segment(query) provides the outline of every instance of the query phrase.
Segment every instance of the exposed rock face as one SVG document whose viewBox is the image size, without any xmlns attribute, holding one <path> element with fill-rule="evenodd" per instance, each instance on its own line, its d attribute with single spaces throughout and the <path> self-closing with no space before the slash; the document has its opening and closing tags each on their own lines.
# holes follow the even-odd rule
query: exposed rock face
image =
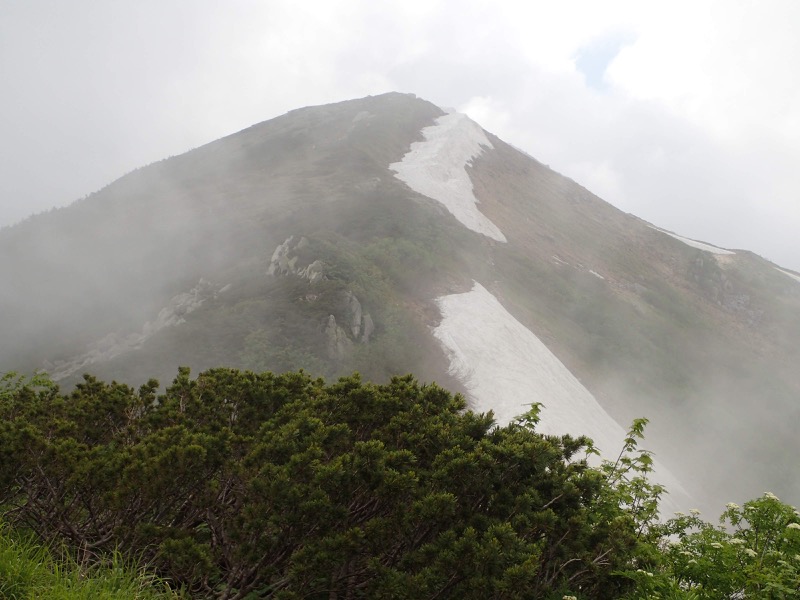
<svg viewBox="0 0 800 600">
<path fill-rule="evenodd" d="M 311 283 L 315 283 L 326 278 L 324 274 L 324 263 L 320 260 L 316 260 L 306 267 L 296 272 L 298 276 L 308 279 Z"/>
<path fill-rule="evenodd" d="M 300 260 L 298 252 L 308 247 L 309 243 L 305 237 L 300 237 L 297 241 L 293 235 L 277 246 L 271 258 L 267 273 L 272 276 L 283 275 L 294 275 L 308 279 L 312 284 L 325 279 L 323 261 L 315 260 L 304 267 L 297 267 Z"/>
<path fill-rule="evenodd" d="M 370 315 L 364 311 L 360 302 L 352 291 L 346 290 L 337 302 L 338 306 L 336 311 L 343 323 L 342 327 L 338 325 L 334 315 L 330 315 L 324 326 L 328 342 L 328 354 L 331 359 L 339 360 L 352 349 L 353 340 L 367 344 L 376 327 Z M 298 253 L 309 246 L 309 240 L 304 237 L 296 238 L 293 234 L 275 248 L 266 274 L 273 276 L 287 276 L 292 275 L 306 279 L 313 284 L 326 279 L 324 263 L 318 259 L 301 268 L 301 258 Z M 311 296 L 307 295 L 304 299 L 309 300 Z M 313 295 L 313 300 L 318 296 Z"/>
<path fill-rule="evenodd" d="M 362 308 L 360 303 L 356 296 L 348 289 L 344 294 L 344 311 L 347 318 L 349 328 L 352 333 L 353 338 L 358 338 L 361 331 L 362 323 Z"/>
<path fill-rule="evenodd" d="M 368 343 L 371 336 L 374 332 L 375 326 L 371 316 L 363 311 L 361 303 L 352 291 L 346 290 L 342 294 L 338 312 L 343 320 L 343 325 L 337 324 L 335 316 L 330 314 L 325 323 L 325 332 L 327 340 L 327 351 L 328 357 L 334 360 L 340 360 L 349 354 L 352 350 L 355 342 Z"/>
<path fill-rule="evenodd" d="M 334 315 L 329 315 L 325 328 L 325 333 L 327 340 L 327 354 L 330 359 L 335 360 L 341 360 L 347 356 L 352 349 L 354 343 L 349 338 L 345 330 L 340 327 L 336 322 Z"/>
<path fill-rule="evenodd" d="M 136 332 L 125 335 L 117 333 L 110 333 L 92 345 L 87 352 L 70 360 L 44 364 L 44 368 L 54 381 L 59 381 L 95 363 L 109 360 L 129 351 L 140 348 L 149 338 L 162 329 L 184 323 L 186 316 L 196 310 L 209 299 L 214 298 L 230 289 L 230 284 L 219 288 L 202 277 L 196 286 L 189 291 L 180 293 L 172 297 L 168 305 L 160 310 L 155 320 L 146 322 L 141 332 Z"/>
<path fill-rule="evenodd" d="M 370 337 L 374 331 L 375 327 L 372 319 L 368 312 L 363 316 L 363 330 L 361 339 L 362 343 L 369 343 Z"/>
<path fill-rule="evenodd" d="M 341 311 L 344 315 L 348 329 L 353 339 L 364 343 L 368 343 L 371 335 L 374 333 L 375 326 L 370 314 L 364 311 L 360 302 L 356 296 L 352 291 L 348 290 L 343 293 Z"/>
</svg>

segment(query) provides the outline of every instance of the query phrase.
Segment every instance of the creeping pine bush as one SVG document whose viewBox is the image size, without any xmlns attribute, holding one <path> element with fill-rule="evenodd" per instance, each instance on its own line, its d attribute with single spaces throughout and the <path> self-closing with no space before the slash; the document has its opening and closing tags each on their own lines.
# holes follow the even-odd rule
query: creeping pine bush
<svg viewBox="0 0 800 600">
<path fill-rule="evenodd" d="M 506 427 L 496 427 L 491 416 L 466 412 L 464 399 L 435 385 L 421 385 L 410 376 L 396 377 L 384 385 L 364 383 L 356 374 L 329 384 L 300 372 L 279 375 L 213 368 L 194 379 L 184 368 L 162 395 L 154 379 L 137 389 L 88 377 L 67 395 L 42 377 L 30 381 L 8 376 L 0 389 L 0 514 L 9 527 L 33 532 L 41 542 L 66 547 L 81 565 L 135 560 L 155 576 L 196 598 L 458 598 L 475 599 L 796 598 L 800 560 L 800 521 L 796 512 L 769 493 L 742 506 L 728 504 L 719 527 L 705 523 L 698 514 L 679 515 L 665 523 L 658 523 L 658 502 L 664 490 L 648 480 L 653 458 L 637 448 L 647 420 L 635 420 L 617 459 L 594 468 L 586 460 L 594 451 L 590 439 L 538 434 L 538 406 Z"/>
<path fill-rule="evenodd" d="M 560 598 L 566 593 L 595 598 L 618 598 L 634 584 L 622 573 L 631 568 L 643 542 L 642 518 L 619 502 L 620 487 L 585 461 L 589 439 L 537 434 L 535 411 L 506 427 L 495 427 L 491 416 L 466 412 L 464 400 L 434 385 L 421 385 L 408 375 L 384 385 L 367 384 L 354 375 L 328 385 L 301 372 L 278 375 L 215 368 L 192 379 L 184 368 L 163 395 L 152 380 L 138 390 L 86 376 L 73 392 L 61 395 L 56 387 L 24 385 L 4 397 L 0 411 L 0 446 L 5 458 L 0 464 L 0 502 L 8 522 L 97 557 L 117 550 L 145 561 L 156 574 L 200 597 L 229 598 L 259 597 L 296 598 L 318 595 L 371 598 Z"/>
</svg>

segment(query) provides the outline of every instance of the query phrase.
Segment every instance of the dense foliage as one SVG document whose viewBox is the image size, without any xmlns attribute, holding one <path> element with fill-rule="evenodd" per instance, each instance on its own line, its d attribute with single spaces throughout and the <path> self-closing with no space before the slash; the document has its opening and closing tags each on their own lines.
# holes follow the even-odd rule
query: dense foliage
<svg viewBox="0 0 800 600">
<path fill-rule="evenodd" d="M 222 369 L 206 371 L 193 380 L 184 368 L 163 395 L 152 380 L 138 390 L 88 377 L 66 396 L 44 378 L 24 381 L 7 375 L 0 386 L 0 512 L 10 528 L 32 531 L 43 541 L 68 545 L 81 565 L 119 554 L 147 563 L 154 574 L 194 597 L 227 598 L 672 598 L 793 597 L 797 594 L 800 535 L 797 513 L 770 495 L 725 512 L 729 529 L 711 527 L 692 514 L 657 524 L 657 503 L 662 490 L 646 481 L 651 457 L 635 449 L 646 421 L 636 421 L 617 461 L 589 467 L 590 440 L 536 434 L 536 407 L 508 427 L 494 427 L 491 416 L 464 411 L 464 400 L 434 385 L 421 385 L 408 375 L 384 385 L 364 384 L 356 375 L 328 385 L 301 372 L 278 375 Z"/>
</svg>

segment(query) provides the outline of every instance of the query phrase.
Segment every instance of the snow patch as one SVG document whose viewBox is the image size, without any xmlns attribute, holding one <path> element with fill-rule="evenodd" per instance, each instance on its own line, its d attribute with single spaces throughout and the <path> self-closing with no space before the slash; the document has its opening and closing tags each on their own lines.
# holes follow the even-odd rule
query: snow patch
<svg viewBox="0 0 800 600">
<path fill-rule="evenodd" d="M 600 405 L 593 396 L 548 348 L 529 330 L 512 316 L 493 295 L 476 281 L 471 291 L 437 298 L 437 303 L 442 314 L 442 322 L 433 332 L 444 348 L 450 360 L 450 373 L 458 377 L 466 387 L 471 408 L 478 412 L 493 411 L 498 424 L 504 426 L 528 410 L 532 403 L 539 402 L 542 406 L 537 432 L 557 435 L 590 436 L 605 459 L 614 459 L 622 446 L 626 432 Z M 657 477 L 672 493 L 672 499 L 687 495 L 674 476 L 662 466 L 656 465 Z"/>
<path fill-rule="evenodd" d="M 479 125 L 463 114 L 453 112 L 437 119 L 436 124 L 422 129 L 425 141 L 413 143 L 401 161 L 389 165 L 396 177 L 407 184 L 410 188 L 443 204 L 452 215 L 468 228 L 498 241 L 506 242 L 506 238 L 497 226 L 477 209 L 478 201 L 473 192 L 473 186 L 465 167 L 482 153 L 484 147 L 492 149 L 492 145 Z"/>
<path fill-rule="evenodd" d="M 653 226 L 649 224 L 649 227 L 676 239 L 691 247 L 716 254 L 723 255 L 734 255 L 735 252 L 719 248 L 715 246 L 680 236 Z"/>
<path fill-rule="evenodd" d="M 795 274 L 784 270 L 777 267 L 775 267 L 776 270 L 782 273 L 799 282 L 800 282 L 800 275 Z"/>
</svg>

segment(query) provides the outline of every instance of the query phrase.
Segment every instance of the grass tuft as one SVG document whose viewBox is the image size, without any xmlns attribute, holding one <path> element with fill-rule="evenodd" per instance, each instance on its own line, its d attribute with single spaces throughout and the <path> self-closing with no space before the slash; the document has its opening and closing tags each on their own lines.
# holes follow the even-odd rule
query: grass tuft
<svg viewBox="0 0 800 600">
<path fill-rule="evenodd" d="M 80 564 L 64 551 L 58 557 L 49 549 L 38 542 L 33 536 L 14 531 L 0 523 L 0 600 L 161 600 L 182 598 L 182 595 L 170 589 L 165 581 L 149 572 L 142 566 L 126 562 L 119 553 L 115 553 L 102 563 L 88 567 Z"/>
</svg>

